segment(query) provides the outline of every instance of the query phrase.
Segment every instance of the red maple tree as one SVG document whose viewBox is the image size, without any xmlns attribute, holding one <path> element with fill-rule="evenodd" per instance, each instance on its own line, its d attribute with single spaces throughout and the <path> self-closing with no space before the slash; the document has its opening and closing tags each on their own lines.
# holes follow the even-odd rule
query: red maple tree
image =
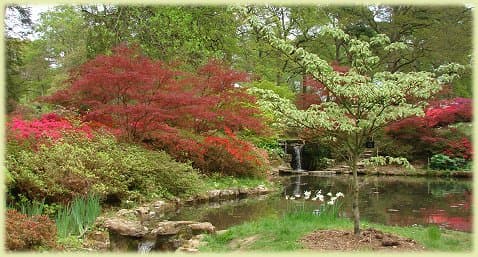
<svg viewBox="0 0 478 257">
<path fill-rule="evenodd" d="M 472 149 L 470 140 L 465 137 L 454 128 L 449 128 L 448 125 L 460 122 L 471 122 L 472 116 L 472 101 L 468 98 L 456 98 L 452 99 L 437 100 L 430 102 L 428 107 L 425 112 L 425 116 L 421 117 L 410 117 L 393 123 L 386 127 L 386 133 L 394 139 L 406 144 L 413 145 L 416 151 L 422 153 L 429 152 L 429 154 L 443 153 L 451 157 L 463 158 L 469 161 L 472 157 Z"/>
<path fill-rule="evenodd" d="M 129 140 L 139 141 L 153 137 L 159 132 L 176 133 L 177 129 L 187 130 L 195 133 L 199 133 L 220 128 L 226 126 L 235 131 L 246 129 L 260 133 L 264 128 L 259 115 L 259 110 L 254 106 L 255 100 L 252 96 L 248 95 L 243 88 L 238 87 L 236 83 L 249 80 L 247 74 L 234 71 L 223 66 L 218 61 L 213 61 L 202 67 L 194 74 L 184 72 L 172 69 L 160 61 L 154 61 L 140 54 L 137 48 L 131 48 L 121 45 L 113 50 L 113 55 L 101 55 L 80 66 L 72 76 L 70 86 L 46 98 L 47 101 L 60 104 L 64 106 L 77 109 L 86 119 L 100 122 L 112 127 L 121 129 Z"/>
<path fill-rule="evenodd" d="M 179 71 L 160 61 L 154 61 L 140 54 L 138 48 L 121 45 L 113 50 L 111 55 L 100 55 L 82 65 L 72 73 L 69 86 L 44 99 L 49 102 L 59 104 L 68 108 L 77 110 L 87 121 L 99 122 L 122 132 L 122 137 L 130 141 L 147 143 L 152 148 L 165 150 L 179 161 L 192 161 L 194 166 L 201 168 L 206 167 L 205 158 L 209 142 L 203 139 L 217 132 L 222 133 L 224 127 L 231 128 L 231 133 L 246 130 L 261 134 L 267 133 L 254 97 L 246 93 L 245 89 L 238 84 L 248 81 L 250 77 L 246 73 L 235 71 L 214 60 L 203 66 L 193 73 Z"/>
</svg>

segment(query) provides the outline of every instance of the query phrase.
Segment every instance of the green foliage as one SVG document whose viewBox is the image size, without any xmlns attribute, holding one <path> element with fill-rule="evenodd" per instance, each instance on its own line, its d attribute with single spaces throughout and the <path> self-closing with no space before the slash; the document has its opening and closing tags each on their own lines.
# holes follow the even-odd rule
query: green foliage
<svg viewBox="0 0 478 257">
<path fill-rule="evenodd" d="M 79 9 L 75 6 L 71 5 L 59 5 L 50 10 L 40 14 L 40 19 L 39 24 L 35 27 L 36 32 L 40 34 L 40 41 L 36 42 L 38 51 L 48 52 L 45 57 L 48 57 L 58 66 L 56 72 L 67 72 L 71 69 L 76 67 L 86 61 L 87 39 L 84 34 L 87 30 L 87 25 L 81 14 Z M 81 31 L 84 33 L 77 33 Z"/>
<path fill-rule="evenodd" d="M 460 158 L 452 158 L 446 155 L 442 154 L 435 154 L 437 155 L 433 155 L 430 159 L 430 168 L 436 170 L 458 170 L 463 169 L 467 166 L 467 162 L 464 159 Z"/>
<path fill-rule="evenodd" d="M 154 197 L 163 197 L 193 194 L 201 188 L 202 184 L 198 174 L 190 165 L 176 162 L 167 153 L 148 150 L 139 146 L 119 143 L 112 136 L 104 135 L 97 135 L 95 139 L 89 140 L 82 138 L 65 138 L 60 142 L 47 146 L 41 145 L 39 150 L 35 152 L 30 150 L 7 151 L 7 166 L 15 181 L 11 188 L 11 192 L 18 194 L 23 194 L 30 199 L 39 200 L 45 199 L 46 203 L 67 203 L 77 196 L 93 193 L 98 195 L 104 200 L 112 202 L 127 200 L 139 200 Z"/>
<path fill-rule="evenodd" d="M 3 167 L 4 173 L 5 182 L 7 187 L 8 187 L 15 182 L 15 181 L 12 175 L 8 170 L 7 168 Z"/>
<path fill-rule="evenodd" d="M 204 252 L 229 252 L 237 249 L 232 247 L 231 241 L 238 240 L 254 236 L 257 239 L 252 243 L 246 246 L 240 248 L 244 251 L 289 251 L 304 248 L 298 241 L 303 236 L 319 229 L 352 230 L 353 226 L 352 222 L 344 218 L 336 218 L 332 220 L 327 215 L 321 216 L 313 215 L 311 211 L 290 213 L 282 216 L 267 216 L 255 221 L 243 223 L 243 224 L 229 228 L 226 233 L 219 235 L 207 235 L 204 240 L 208 243 L 199 249 Z M 410 227 L 391 226 L 369 223 L 364 220 L 363 227 L 371 227 L 386 232 L 414 239 L 421 244 L 425 246 L 427 250 L 450 251 L 471 251 L 472 234 L 463 232 L 447 230 L 441 230 L 436 228 Z"/>
<path fill-rule="evenodd" d="M 438 226 L 434 225 L 430 226 L 426 229 L 426 232 L 428 236 L 429 240 L 431 240 L 435 241 L 440 239 L 441 238 L 441 234 L 440 229 Z"/>
<path fill-rule="evenodd" d="M 244 178 L 229 176 L 223 176 L 219 174 L 213 174 L 205 178 L 205 189 L 218 189 L 241 188 L 254 188 L 260 185 L 264 185 L 267 187 L 269 187 L 271 183 L 264 179 L 254 178 L 250 178 L 246 177 Z"/>
<path fill-rule="evenodd" d="M 94 223 L 96 219 L 99 215 L 101 211 L 100 200 L 97 196 L 89 195 L 90 196 L 76 198 L 72 201 L 70 205 L 64 207 L 57 213 L 55 221 L 56 221 L 58 236 L 60 238 L 67 238 L 72 235 L 77 235 L 75 236 L 83 235 Z"/>
<path fill-rule="evenodd" d="M 278 137 L 274 136 L 260 136 L 252 133 L 248 134 L 242 133 L 244 134 L 240 137 L 252 143 L 257 147 L 267 151 L 268 156 L 272 159 L 275 158 L 283 157 L 284 153 L 284 149 L 280 145 L 278 139 Z"/>
<path fill-rule="evenodd" d="M 278 95 L 283 98 L 288 99 L 292 101 L 295 99 L 295 93 L 290 89 L 288 85 L 277 85 L 277 84 L 270 81 L 265 80 L 261 80 L 259 81 L 255 81 L 245 85 L 249 87 L 261 88 L 259 89 L 271 90 Z"/>
<path fill-rule="evenodd" d="M 381 156 L 374 156 L 363 161 L 365 165 L 374 166 L 379 166 L 392 165 L 394 164 L 403 166 L 406 170 L 414 171 L 414 167 L 410 164 L 406 158 L 402 157 Z"/>
</svg>

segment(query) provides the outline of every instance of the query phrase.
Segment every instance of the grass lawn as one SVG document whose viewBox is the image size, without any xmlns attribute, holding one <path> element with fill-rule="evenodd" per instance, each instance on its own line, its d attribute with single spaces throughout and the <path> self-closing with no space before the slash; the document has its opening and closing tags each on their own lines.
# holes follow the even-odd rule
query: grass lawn
<svg viewBox="0 0 478 257">
<path fill-rule="evenodd" d="M 200 250 L 203 252 L 223 252 L 232 251 L 238 247 L 233 245 L 240 239 L 244 239 L 251 238 L 251 242 L 241 244 L 241 250 L 262 251 L 283 251 L 298 250 L 304 248 L 298 241 L 301 237 L 315 230 L 322 229 L 336 229 L 353 230 L 353 222 L 349 219 L 326 216 L 316 216 L 310 213 L 297 212 L 281 216 L 275 216 L 265 217 L 259 220 L 232 227 L 225 234 L 215 235 L 209 235 L 205 237 L 206 244 Z M 414 239 L 421 244 L 428 250 L 437 251 L 471 251 L 472 237 L 470 233 L 439 229 L 435 226 L 427 227 L 405 227 L 389 226 L 370 223 L 364 221 L 360 224 L 362 229 L 370 227 L 386 232 Z"/>
</svg>

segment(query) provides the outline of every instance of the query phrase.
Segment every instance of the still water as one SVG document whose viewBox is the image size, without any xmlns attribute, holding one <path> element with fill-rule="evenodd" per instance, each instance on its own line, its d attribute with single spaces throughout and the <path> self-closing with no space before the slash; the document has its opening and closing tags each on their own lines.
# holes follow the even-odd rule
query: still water
<svg viewBox="0 0 478 257">
<path fill-rule="evenodd" d="M 360 207 L 361 219 L 382 224 L 403 226 L 436 224 L 449 229 L 471 232 L 472 226 L 472 181 L 467 179 L 427 178 L 417 177 L 381 176 L 359 176 L 360 186 Z M 303 200 L 286 200 L 285 195 L 302 193 L 306 190 L 314 192 L 321 189 L 323 194 L 342 192 L 345 196 L 342 200 L 342 216 L 351 217 L 352 195 L 352 176 L 346 175 L 324 177 L 314 176 L 292 176 L 283 178 L 284 191 L 280 194 L 264 196 L 257 198 L 231 200 L 218 203 L 212 203 L 196 206 L 183 207 L 175 213 L 166 214 L 169 220 L 188 220 L 209 221 L 219 230 L 248 221 L 254 220 L 267 215 L 282 214 L 294 210 L 294 205 L 301 206 Z M 307 200 L 305 204 L 307 210 L 311 210 L 320 206 L 320 202 Z"/>
</svg>

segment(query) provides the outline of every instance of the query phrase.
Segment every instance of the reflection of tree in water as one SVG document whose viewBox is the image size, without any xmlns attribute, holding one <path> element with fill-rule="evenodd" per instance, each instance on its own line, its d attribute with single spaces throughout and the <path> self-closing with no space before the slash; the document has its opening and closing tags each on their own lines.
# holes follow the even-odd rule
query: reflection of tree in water
<svg viewBox="0 0 478 257">
<path fill-rule="evenodd" d="M 461 219 L 454 228 L 459 229 L 466 227 L 465 222 L 471 219 L 471 212 L 470 208 L 460 208 L 465 206 L 469 206 L 471 202 L 471 180 L 432 178 L 417 177 L 377 176 L 363 176 L 359 178 L 361 190 L 360 201 L 361 216 L 366 220 L 379 223 L 401 225 L 423 224 L 434 223 L 430 221 L 429 215 L 422 214 L 424 209 L 433 214 L 442 209 L 444 214 L 448 215 L 448 220 L 453 219 Z M 321 189 L 325 192 L 334 192 L 343 191 L 346 195 L 343 208 L 346 212 L 347 216 L 351 216 L 350 210 L 352 205 L 351 198 L 352 193 L 351 180 L 351 176 L 335 176 L 331 177 L 304 177 L 304 182 L 308 183 L 303 190 L 317 189 Z"/>
<path fill-rule="evenodd" d="M 459 180 L 455 179 L 377 176 L 361 176 L 360 180 L 361 188 L 360 201 L 361 215 L 365 220 L 384 224 L 408 226 L 415 224 L 420 224 L 424 225 L 432 223 L 440 224 L 447 223 L 449 228 L 463 230 L 471 229 L 471 209 L 472 193 L 470 180 Z M 224 204 L 214 203 L 191 207 L 183 207 L 178 214 L 171 215 L 167 218 L 174 220 L 186 220 L 209 221 L 219 229 L 222 229 L 248 221 L 255 220 L 265 216 L 282 214 L 304 208 L 307 212 L 319 208 L 320 202 L 307 200 L 303 206 L 301 199 L 293 201 L 284 199 L 284 194 L 291 195 L 297 187 L 298 178 L 294 176 L 284 178 L 284 192 L 278 196 L 270 195 L 262 200 L 254 198 L 232 201 L 225 201 Z M 302 195 L 305 190 L 314 192 L 321 189 L 323 194 L 341 192 L 345 194 L 342 210 L 350 217 L 352 189 L 350 185 L 353 177 L 345 175 L 325 177 L 301 176 L 299 189 Z"/>
</svg>

